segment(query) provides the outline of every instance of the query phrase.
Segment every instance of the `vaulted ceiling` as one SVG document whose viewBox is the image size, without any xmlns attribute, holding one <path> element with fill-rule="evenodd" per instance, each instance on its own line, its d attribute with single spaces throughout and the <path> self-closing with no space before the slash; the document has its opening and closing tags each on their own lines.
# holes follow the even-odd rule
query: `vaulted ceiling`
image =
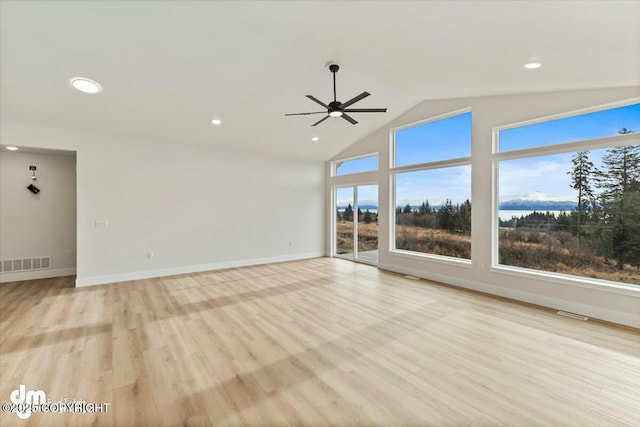
<svg viewBox="0 0 640 427">
<path fill-rule="evenodd" d="M 325 160 L 425 99 L 631 85 L 640 85 L 640 2 L 630 1 L 292 1 L 46 1 L 1 1 L 0 12 L 0 119 L 7 121 L 82 130 L 184 144 L 199 144 Z M 360 123 L 354 126 L 339 118 L 331 118 L 315 128 L 310 126 L 319 116 L 285 117 L 286 112 L 317 111 L 317 105 L 303 96 L 309 93 L 326 102 L 332 97 L 331 74 L 325 66 L 330 60 L 342 65 L 338 75 L 338 97 L 342 102 L 366 90 L 373 94 L 359 103 L 357 107 L 388 107 L 387 114 L 352 114 Z M 86 95 L 72 89 L 68 81 L 77 75 L 94 79 L 104 87 L 99 95 Z M 539 70 L 526 70 L 523 65 L 534 58 L 544 63 Z M 215 116 L 224 122 L 218 127 L 210 123 Z"/>
</svg>

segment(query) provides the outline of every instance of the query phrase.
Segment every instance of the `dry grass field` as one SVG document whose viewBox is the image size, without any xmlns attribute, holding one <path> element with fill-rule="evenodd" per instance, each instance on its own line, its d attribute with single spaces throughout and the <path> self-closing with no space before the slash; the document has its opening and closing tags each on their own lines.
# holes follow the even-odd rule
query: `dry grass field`
<svg viewBox="0 0 640 427">
<path fill-rule="evenodd" d="M 622 271 L 617 270 L 614 261 L 579 250 L 552 233 L 547 234 L 541 233 L 535 241 L 519 241 L 511 238 L 511 230 L 500 230 L 500 263 L 508 265 L 612 281 L 640 285 L 640 269 L 627 264 Z M 470 258 L 471 242 L 469 234 L 450 233 L 443 230 L 397 225 L 396 230 L 397 248 L 414 251 L 461 258 Z M 359 227 L 359 251 L 377 249 L 378 224 L 374 223 L 367 224 L 361 223 Z M 351 222 L 341 221 L 337 223 L 339 253 L 352 252 L 353 226 Z"/>
<path fill-rule="evenodd" d="M 470 234 L 456 233 L 451 233 L 445 230 L 433 229 L 428 228 L 396 225 L 396 247 L 400 249 L 453 257 L 460 258 L 470 259 L 471 255 L 471 238 Z"/>
<path fill-rule="evenodd" d="M 374 222 L 368 224 L 364 223 L 359 223 L 358 233 L 359 251 L 366 251 L 378 249 L 378 224 Z M 338 253 L 349 253 L 353 251 L 353 223 L 346 221 L 339 221 L 337 224 L 337 245 Z"/>
<path fill-rule="evenodd" d="M 595 254 L 587 249 L 580 249 L 575 244 L 575 239 L 569 238 L 561 233 L 531 232 L 531 239 L 521 240 L 523 236 L 512 238 L 513 230 L 500 230 L 500 262 L 504 264 L 547 271 L 626 283 L 640 285 L 640 269 L 627 264 L 623 270 L 618 270 L 615 261 Z"/>
</svg>

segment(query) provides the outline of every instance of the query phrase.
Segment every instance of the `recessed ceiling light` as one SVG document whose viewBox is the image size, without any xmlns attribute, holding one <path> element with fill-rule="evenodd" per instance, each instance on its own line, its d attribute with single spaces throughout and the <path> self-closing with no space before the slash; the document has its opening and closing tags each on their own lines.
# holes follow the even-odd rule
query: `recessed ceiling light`
<svg viewBox="0 0 640 427">
<path fill-rule="evenodd" d="M 319 137 L 317 136 L 315 136 L 310 139 L 315 142 L 319 140 Z"/>
<path fill-rule="evenodd" d="M 329 112 L 329 116 L 332 117 L 338 117 L 342 116 L 343 112 L 338 110 L 333 111 Z"/>
<path fill-rule="evenodd" d="M 102 89 L 100 85 L 92 80 L 80 77 L 71 79 L 71 83 L 74 88 L 82 92 L 92 94 L 99 93 Z"/>
<path fill-rule="evenodd" d="M 219 119 L 212 119 L 211 123 L 215 125 L 219 125 L 223 122 Z"/>
<path fill-rule="evenodd" d="M 17 151 L 18 149 L 18 147 L 12 146 L 7 146 L 6 149 L 10 151 Z"/>
<path fill-rule="evenodd" d="M 536 69 L 541 67 L 543 65 L 539 62 L 529 62 L 525 64 L 524 67 L 528 69 Z"/>
</svg>

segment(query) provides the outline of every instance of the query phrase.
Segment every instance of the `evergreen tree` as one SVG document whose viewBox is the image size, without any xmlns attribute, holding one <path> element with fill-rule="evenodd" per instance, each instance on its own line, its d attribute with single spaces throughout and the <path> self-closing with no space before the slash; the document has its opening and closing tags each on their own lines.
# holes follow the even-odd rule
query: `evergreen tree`
<svg viewBox="0 0 640 427">
<path fill-rule="evenodd" d="M 407 203 L 403 209 L 403 213 L 412 213 L 412 209 L 409 203 Z"/>
<path fill-rule="evenodd" d="M 350 203 L 345 209 L 342 219 L 346 221 L 353 221 L 353 209 Z"/>
<path fill-rule="evenodd" d="M 468 199 L 457 207 L 456 223 L 456 227 L 457 231 L 467 232 L 471 231 L 471 203 Z"/>
<path fill-rule="evenodd" d="M 372 222 L 373 221 L 371 213 L 369 210 L 370 209 L 367 209 L 364 214 L 363 219 L 364 223 L 368 224 Z"/>
<path fill-rule="evenodd" d="M 573 232 L 573 223 L 571 217 L 567 215 L 566 211 L 561 211 L 558 216 L 554 225 L 554 230 L 561 231 L 566 231 Z"/>
<path fill-rule="evenodd" d="M 601 239 L 601 249 L 617 261 L 617 268 L 622 271 L 625 263 L 640 264 L 640 144 L 630 146 L 622 146 L 609 149 L 602 159 L 603 169 L 597 172 L 596 184 L 602 191 L 602 202 L 604 210 L 604 223 L 607 227 L 606 231 L 603 231 Z M 618 133 L 625 134 L 633 133 L 623 127 Z"/>
<path fill-rule="evenodd" d="M 573 168 L 567 173 L 571 179 L 571 188 L 578 190 L 577 223 L 575 233 L 578 239 L 578 246 L 581 246 L 582 225 L 585 213 L 594 199 L 590 180 L 594 170 L 594 165 L 589 159 L 589 151 L 579 151 L 572 159 Z"/>
<path fill-rule="evenodd" d="M 429 204 L 428 200 L 427 200 L 421 204 L 418 211 L 419 215 L 423 215 L 428 214 L 431 212 L 431 208 Z"/>
<path fill-rule="evenodd" d="M 441 206 L 437 213 L 436 218 L 436 224 L 438 229 L 453 231 L 455 228 L 454 208 L 452 203 L 450 199 L 446 199 L 445 204 Z"/>
</svg>

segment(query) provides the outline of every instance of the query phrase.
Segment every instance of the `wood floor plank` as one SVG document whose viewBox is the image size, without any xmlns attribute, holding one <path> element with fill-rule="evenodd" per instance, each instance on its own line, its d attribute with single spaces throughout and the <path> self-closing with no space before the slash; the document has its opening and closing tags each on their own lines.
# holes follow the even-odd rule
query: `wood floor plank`
<svg viewBox="0 0 640 427">
<path fill-rule="evenodd" d="M 9 283 L 0 286 L 0 400 L 8 403 L 10 391 L 24 383 L 29 389 L 44 389 L 50 398 L 81 398 L 89 402 L 110 402 L 109 413 L 77 414 L 34 414 L 26 422 L 9 413 L 0 414 L 1 426 L 175 426 L 353 426 L 372 425 L 559 426 L 640 426 L 640 331 L 592 321 L 583 322 L 558 316 L 552 311 L 422 280 L 415 281 L 368 266 L 337 259 L 321 258 L 308 260 L 173 276 L 76 289 L 70 277 Z"/>
</svg>

